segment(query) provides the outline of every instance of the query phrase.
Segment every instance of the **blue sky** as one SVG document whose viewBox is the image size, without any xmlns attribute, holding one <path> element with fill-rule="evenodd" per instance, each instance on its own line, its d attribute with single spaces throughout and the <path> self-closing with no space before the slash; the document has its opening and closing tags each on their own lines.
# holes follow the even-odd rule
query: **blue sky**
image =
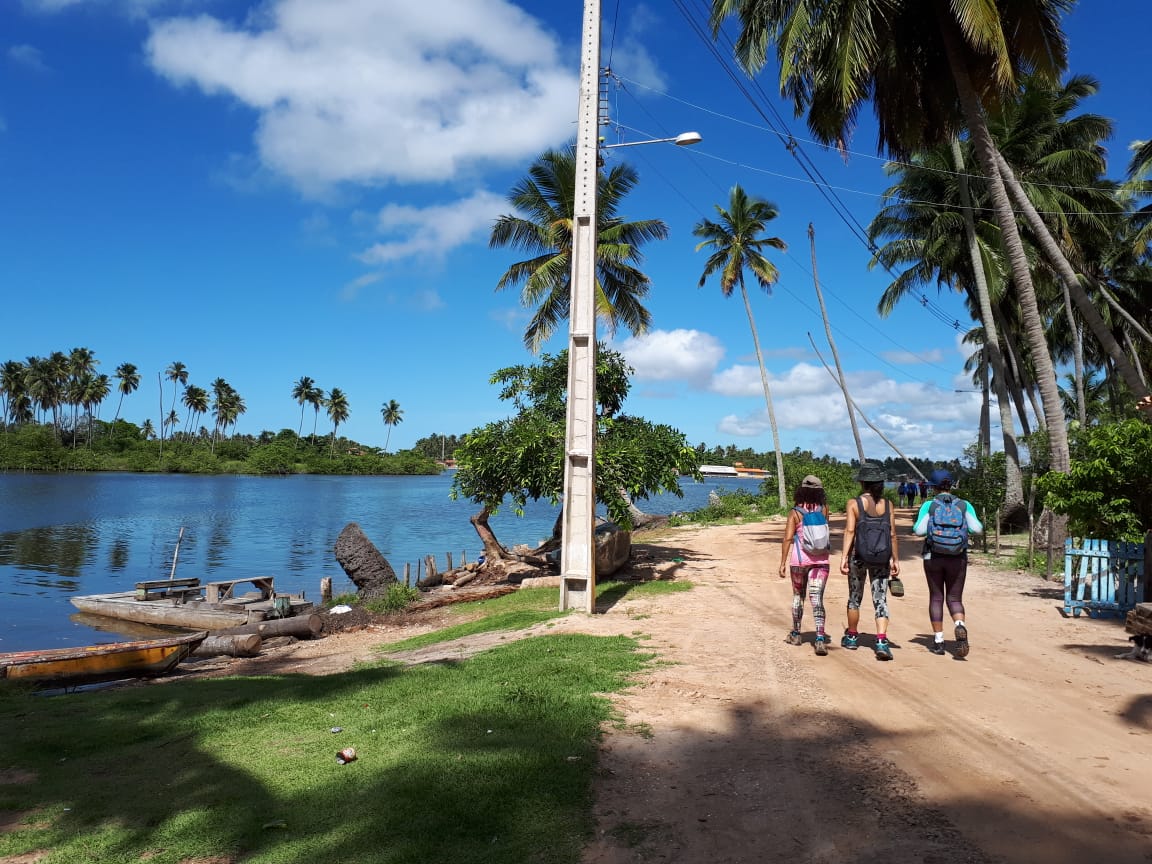
<svg viewBox="0 0 1152 864">
<path fill-rule="evenodd" d="M 492 290 L 516 253 L 486 248 L 492 219 L 510 210 L 504 196 L 537 154 L 574 136 L 582 2 L 545 0 L 265 0 L 6 0 L 0 4 L 0 282 L 6 307 L 0 361 L 90 346 L 108 375 L 123 361 L 137 364 L 145 383 L 124 402 L 123 415 L 136 422 L 161 415 L 157 373 L 178 359 L 200 387 L 224 376 L 247 401 L 239 432 L 298 427 L 300 413 L 289 392 L 302 374 L 347 393 L 352 414 L 341 432 L 382 447 L 381 404 L 395 398 L 405 411 L 392 450 L 434 433 L 461 433 L 508 413 L 487 378 L 497 368 L 533 360 L 520 339 L 528 316 L 515 295 Z M 611 339 L 637 370 L 628 411 L 684 430 L 691 442 L 772 448 L 746 315 L 737 296 L 725 301 L 716 282 L 697 288 L 703 261 L 690 230 L 737 183 L 780 206 L 773 230 L 790 248 L 775 257 L 782 277 L 770 296 L 750 288 L 785 447 L 854 456 L 845 407 L 808 343 L 809 331 L 830 362 L 811 284 L 807 225 L 816 228 L 819 271 L 841 356 L 857 402 L 908 454 L 954 456 L 975 437 L 980 399 L 964 376 L 960 334 L 940 318 L 968 323 L 959 300 L 931 292 L 931 310 L 914 303 L 881 320 L 874 309 L 889 277 L 866 267 L 870 256 L 773 135 L 680 10 L 704 5 L 604 0 L 604 60 L 621 80 L 610 91 L 613 142 L 699 131 L 705 140 L 692 149 L 652 144 L 608 153 L 637 167 L 642 182 L 623 207 L 625 217 L 665 219 L 671 236 L 646 250 L 654 328 L 646 337 Z M 1145 19 L 1139 0 L 1082 4 L 1067 19 L 1072 71 L 1095 75 L 1103 87 L 1086 108 L 1116 119 L 1109 173 L 1119 177 L 1131 140 L 1148 137 L 1147 39 L 1116 41 L 1118 26 Z M 845 158 L 807 142 L 803 121 L 774 96 L 774 69 L 757 81 L 857 221 L 866 226 L 886 185 L 870 119 L 864 116 Z M 864 429 L 869 456 L 889 456 L 886 446 Z M 545 350 L 565 347 L 565 330 Z"/>
</svg>

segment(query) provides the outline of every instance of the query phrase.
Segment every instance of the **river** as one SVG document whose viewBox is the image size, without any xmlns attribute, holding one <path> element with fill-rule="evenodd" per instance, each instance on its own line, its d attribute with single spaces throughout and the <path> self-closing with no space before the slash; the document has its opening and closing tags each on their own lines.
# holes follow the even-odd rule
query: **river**
<svg viewBox="0 0 1152 864">
<path fill-rule="evenodd" d="M 395 477 L 297 476 L 285 478 L 95 473 L 65 475 L 0 473 L 0 652 L 94 644 L 134 637 L 123 631 L 99 629 L 76 613 L 68 600 L 71 596 L 130 590 L 138 580 L 168 578 L 181 526 L 185 529 L 179 550 L 177 574 L 206 581 L 274 575 L 278 589 L 318 596 L 321 577 L 332 576 L 336 593 L 353 588 L 332 554 L 333 543 L 346 524 L 355 521 L 401 574 L 404 564 L 434 553 L 441 569 L 446 565 L 445 553 L 474 560 L 481 546 L 467 518 L 479 508 L 470 501 L 450 501 L 451 472 L 439 476 Z M 550 533 L 557 512 L 550 504 L 530 504 L 522 519 L 505 507 L 490 522 L 502 543 L 535 545 Z M 758 489 L 759 480 L 709 477 L 704 483 L 685 482 L 685 497 L 659 496 L 639 505 L 650 513 L 694 510 L 706 504 L 709 490 Z"/>
</svg>

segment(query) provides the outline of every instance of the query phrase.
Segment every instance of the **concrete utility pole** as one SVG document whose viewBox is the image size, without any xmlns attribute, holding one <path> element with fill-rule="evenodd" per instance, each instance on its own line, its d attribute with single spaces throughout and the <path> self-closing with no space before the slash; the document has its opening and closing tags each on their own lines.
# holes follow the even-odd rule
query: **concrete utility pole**
<svg viewBox="0 0 1152 864">
<path fill-rule="evenodd" d="M 595 602 L 595 553 L 594 530 L 595 511 L 596 365 L 595 278 L 599 126 L 600 24 L 600 0 L 585 0 L 581 47 L 581 69 L 577 131 L 568 367 L 568 391 L 565 438 L 560 610 L 579 609 L 592 614 Z"/>
</svg>

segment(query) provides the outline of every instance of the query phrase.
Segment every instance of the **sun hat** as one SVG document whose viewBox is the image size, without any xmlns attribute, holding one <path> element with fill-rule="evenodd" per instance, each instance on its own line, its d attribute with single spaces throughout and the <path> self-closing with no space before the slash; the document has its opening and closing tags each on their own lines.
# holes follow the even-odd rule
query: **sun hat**
<svg viewBox="0 0 1152 864">
<path fill-rule="evenodd" d="M 951 484 L 953 479 L 951 474 L 947 470 L 941 469 L 937 469 L 930 474 L 929 481 L 932 485 L 938 486 L 945 483 Z"/>
<path fill-rule="evenodd" d="M 866 483 L 881 482 L 885 480 L 885 474 L 883 469 L 879 464 L 872 462 L 864 462 L 857 471 L 854 479 L 859 482 Z"/>
<path fill-rule="evenodd" d="M 822 481 L 814 475 L 808 475 L 803 478 L 801 485 L 802 488 L 823 489 Z"/>
</svg>

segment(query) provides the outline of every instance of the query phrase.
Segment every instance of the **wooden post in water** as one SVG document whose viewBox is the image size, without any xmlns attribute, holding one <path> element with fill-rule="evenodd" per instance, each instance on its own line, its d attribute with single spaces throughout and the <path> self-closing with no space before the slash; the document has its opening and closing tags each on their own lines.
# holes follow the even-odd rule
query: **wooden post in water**
<svg viewBox="0 0 1152 864">
<path fill-rule="evenodd" d="M 411 562 L 405 562 L 404 567 L 404 583 L 406 588 L 410 587 L 411 566 Z"/>
<path fill-rule="evenodd" d="M 436 565 L 435 558 L 432 554 L 425 557 L 425 579 L 426 583 L 431 584 L 434 580 L 438 572 Z"/>
<path fill-rule="evenodd" d="M 465 550 L 462 550 L 460 557 L 460 566 L 463 567 L 467 565 Z"/>
<path fill-rule="evenodd" d="M 453 568 L 452 552 L 446 552 L 447 564 L 446 570 L 450 572 Z"/>
<path fill-rule="evenodd" d="M 325 603 L 332 601 L 332 577 L 322 577 L 320 584 L 320 589 L 321 601 Z"/>
</svg>

